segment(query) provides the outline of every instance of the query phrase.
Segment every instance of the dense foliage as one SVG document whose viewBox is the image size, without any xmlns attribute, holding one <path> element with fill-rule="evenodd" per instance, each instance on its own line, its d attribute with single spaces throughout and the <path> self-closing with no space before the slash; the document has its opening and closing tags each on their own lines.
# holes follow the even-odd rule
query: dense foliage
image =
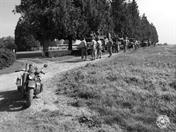
<svg viewBox="0 0 176 132">
<path fill-rule="evenodd" d="M 0 48 L 3 48 L 7 49 L 12 50 L 17 48 L 16 44 L 15 46 L 14 38 L 10 36 L 6 37 L 4 37 L 0 38 Z"/>
<path fill-rule="evenodd" d="M 31 48 L 38 47 L 40 46 L 39 42 L 35 39 L 33 35 L 30 31 L 30 25 L 25 21 L 21 19 L 20 19 L 17 24 L 15 32 L 15 42 L 17 46 L 17 51 L 29 51 L 33 49 Z"/>
<path fill-rule="evenodd" d="M 14 39 L 13 37 L 7 36 L 9 37 L 4 37 L 0 38 L 0 69 L 7 67 L 14 63 L 15 59 L 16 59 L 15 54 L 14 52 L 13 54 L 13 50 L 15 50 L 17 48 L 15 44 Z"/>
<path fill-rule="evenodd" d="M 123 37 L 127 36 L 130 37 L 137 39 L 141 41 L 150 41 L 153 43 L 159 42 L 158 41 L 158 35 L 156 29 L 154 25 L 148 21 L 147 17 L 143 13 L 142 18 L 139 14 L 138 6 L 135 0 L 132 0 L 132 2 L 128 3 L 123 2 L 126 0 L 113 0 L 112 3 L 112 11 L 113 21 L 115 26 L 114 30 L 116 34 L 118 34 Z"/>
<path fill-rule="evenodd" d="M 10 49 L 0 48 L 0 69 L 2 69 L 9 66 L 14 63 L 15 59 L 15 55 L 12 51 L 8 50 Z"/>
<path fill-rule="evenodd" d="M 16 7 L 16 12 L 21 14 L 21 17 L 17 25 L 15 33 L 16 39 L 16 43 L 23 44 L 27 44 L 22 42 L 27 39 L 33 37 L 40 42 L 43 47 L 44 45 L 44 51 L 48 51 L 48 41 L 54 40 L 55 38 L 60 39 L 68 39 L 70 43 L 69 48 L 71 51 L 72 47 L 71 42 L 75 39 L 88 36 L 93 32 L 103 34 L 105 35 L 109 32 L 117 34 L 123 37 L 127 36 L 131 38 L 133 37 L 139 40 L 146 40 L 155 43 L 158 41 L 158 37 L 156 29 L 154 25 L 149 23 L 146 16 L 144 14 L 142 17 L 139 15 L 138 6 L 135 0 L 131 2 L 125 2 L 125 0 L 113 0 L 111 1 L 103 0 L 45 0 L 21 0 L 21 4 Z"/>
</svg>

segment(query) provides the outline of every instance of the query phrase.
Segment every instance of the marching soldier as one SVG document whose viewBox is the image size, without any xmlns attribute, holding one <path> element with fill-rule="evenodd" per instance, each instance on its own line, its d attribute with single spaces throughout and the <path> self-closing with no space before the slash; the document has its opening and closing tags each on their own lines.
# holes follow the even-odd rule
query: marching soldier
<svg viewBox="0 0 176 132">
<path fill-rule="evenodd" d="M 92 44 L 91 42 L 92 48 L 92 60 L 95 60 L 96 59 L 97 49 L 97 42 L 95 41 L 95 37 L 93 35 L 92 40 Z"/>
<path fill-rule="evenodd" d="M 102 54 L 102 43 L 100 39 L 98 37 L 97 39 L 97 59 L 100 58 L 101 58 Z"/>
<path fill-rule="evenodd" d="M 126 52 L 127 48 L 127 47 L 129 43 L 128 37 L 126 37 L 124 43 L 124 52 Z"/>
<path fill-rule="evenodd" d="M 110 32 L 109 34 L 108 32 L 108 41 L 107 46 L 109 54 L 108 58 L 109 57 L 113 56 L 112 55 L 112 50 L 113 42 L 111 36 Z"/>
<path fill-rule="evenodd" d="M 85 61 L 87 60 L 87 44 L 85 39 L 86 38 L 82 39 L 81 44 L 80 42 L 81 50 L 81 59 Z"/>
</svg>

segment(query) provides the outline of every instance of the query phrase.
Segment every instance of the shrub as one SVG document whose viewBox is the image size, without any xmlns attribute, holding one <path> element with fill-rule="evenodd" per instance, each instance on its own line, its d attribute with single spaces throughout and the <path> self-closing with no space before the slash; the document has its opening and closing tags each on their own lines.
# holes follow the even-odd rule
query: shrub
<svg viewBox="0 0 176 132">
<path fill-rule="evenodd" d="M 14 62 L 16 58 L 15 59 L 15 54 L 9 50 L 7 49 L 1 48 L 0 51 L 0 69 L 2 69 L 9 66 L 14 63 Z"/>
</svg>

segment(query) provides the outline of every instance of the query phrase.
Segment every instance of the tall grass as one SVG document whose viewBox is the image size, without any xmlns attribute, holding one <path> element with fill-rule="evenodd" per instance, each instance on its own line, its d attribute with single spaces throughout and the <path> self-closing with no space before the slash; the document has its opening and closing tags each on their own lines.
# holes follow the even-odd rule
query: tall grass
<svg viewBox="0 0 176 132">
<path fill-rule="evenodd" d="M 171 121 L 171 126 L 165 131 L 171 131 L 171 127 L 176 126 L 176 74 L 175 70 L 176 62 L 176 47 L 172 48 L 166 47 L 158 47 L 152 48 L 141 49 L 135 52 L 124 55 L 124 54 L 117 56 L 100 63 L 94 64 L 89 64 L 84 67 L 74 70 L 67 72 L 63 78 L 58 82 L 57 94 L 63 94 L 69 97 L 77 99 L 73 106 L 78 107 L 87 107 L 98 114 L 94 118 L 99 127 L 103 125 L 107 125 L 113 127 L 114 125 L 118 125 L 122 131 L 154 132 L 158 132 L 162 131 L 156 126 L 156 120 L 159 115 L 167 115 Z"/>
</svg>

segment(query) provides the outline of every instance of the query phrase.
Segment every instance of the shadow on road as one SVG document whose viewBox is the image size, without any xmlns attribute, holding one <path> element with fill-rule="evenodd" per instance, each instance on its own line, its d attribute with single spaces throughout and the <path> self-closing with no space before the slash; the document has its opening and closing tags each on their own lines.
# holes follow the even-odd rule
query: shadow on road
<svg viewBox="0 0 176 132">
<path fill-rule="evenodd" d="M 80 59 L 76 59 L 74 60 L 68 60 L 60 62 L 58 63 L 76 63 L 84 61 Z"/>
<path fill-rule="evenodd" d="M 25 106 L 25 101 L 21 99 L 20 94 L 15 90 L 12 91 L 10 91 L 0 92 L 0 112 L 4 112 L 5 111 L 10 112 L 21 111 L 27 108 Z"/>
</svg>

